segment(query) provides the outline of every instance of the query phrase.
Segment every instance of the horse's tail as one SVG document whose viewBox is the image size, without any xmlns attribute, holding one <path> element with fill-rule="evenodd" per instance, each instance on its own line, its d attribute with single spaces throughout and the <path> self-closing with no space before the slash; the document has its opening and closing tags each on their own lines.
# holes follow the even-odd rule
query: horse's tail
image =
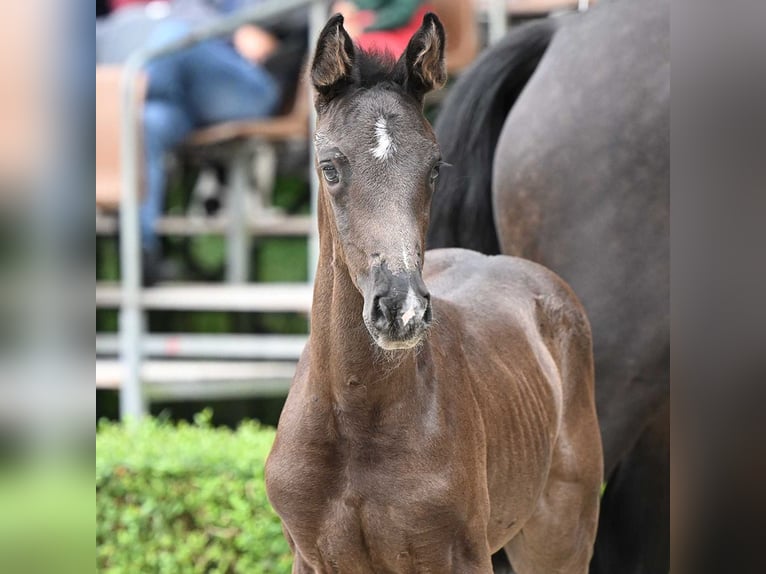
<svg viewBox="0 0 766 574">
<path fill-rule="evenodd" d="M 433 199 L 427 247 L 463 247 L 491 254 L 499 253 L 499 245 L 492 212 L 491 186 L 493 157 L 498 138 L 510 109 L 537 67 L 555 32 L 556 22 L 549 18 L 519 27 L 482 54 L 476 62 L 455 83 L 440 110 L 435 129 L 444 161 L 451 165 L 443 169 Z"/>
</svg>

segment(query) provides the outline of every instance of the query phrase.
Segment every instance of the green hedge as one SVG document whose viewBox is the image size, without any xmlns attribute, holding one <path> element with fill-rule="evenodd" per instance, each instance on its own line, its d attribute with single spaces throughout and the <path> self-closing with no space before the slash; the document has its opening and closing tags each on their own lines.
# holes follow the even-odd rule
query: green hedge
<svg viewBox="0 0 766 574">
<path fill-rule="evenodd" d="M 247 421 L 235 431 L 211 427 L 209 413 L 204 413 L 192 424 L 176 424 L 150 419 L 135 426 L 101 422 L 96 439 L 97 566 L 99 572 L 118 573 L 278 573 L 291 571 L 291 557 L 278 520 L 267 500 L 263 478 L 264 462 L 274 438 L 274 430 Z"/>
</svg>

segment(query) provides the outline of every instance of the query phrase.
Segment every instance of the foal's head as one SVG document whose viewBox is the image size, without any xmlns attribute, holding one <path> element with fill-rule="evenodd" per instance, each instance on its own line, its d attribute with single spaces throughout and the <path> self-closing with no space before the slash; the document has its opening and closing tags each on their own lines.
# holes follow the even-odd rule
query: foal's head
<svg viewBox="0 0 766 574">
<path fill-rule="evenodd" d="M 398 61 L 376 54 L 369 54 L 356 49 L 344 28 L 342 15 L 331 17 L 320 36 L 311 70 L 311 80 L 316 92 L 317 121 L 315 143 L 317 170 L 321 187 L 319 201 L 323 204 L 335 245 L 334 257 L 344 262 L 354 284 L 364 298 L 363 320 L 374 341 L 386 350 L 410 348 L 420 343 L 431 320 L 430 296 L 421 276 L 425 239 L 432 193 L 442 158 L 433 132 L 422 112 L 423 98 L 427 92 L 442 85 L 446 78 L 444 59 L 444 29 L 436 16 L 427 13 L 419 30 L 413 35 L 405 52 Z"/>
</svg>

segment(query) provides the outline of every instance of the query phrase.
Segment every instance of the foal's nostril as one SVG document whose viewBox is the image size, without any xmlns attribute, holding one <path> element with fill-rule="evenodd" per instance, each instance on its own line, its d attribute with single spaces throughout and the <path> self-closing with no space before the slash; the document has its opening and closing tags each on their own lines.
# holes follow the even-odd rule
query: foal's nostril
<svg viewBox="0 0 766 574">
<path fill-rule="evenodd" d="M 381 317 L 389 323 L 395 322 L 396 316 L 396 302 L 390 297 L 379 298 L 378 305 L 381 315 Z"/>
<path fill-rule="evenodd" d="M 372 312 L 372 319 L 374 323 L 378 323 L 382 327 L 384 326 L 380 323 L 386 323 L 390 324 L 396 321 L 396 303 L 389 297 L 376 296 L 373 301 Z"/>
<path fill-rule="evenodd" d="M 381 307 L 381 296 L 375 296 L 373 300 L 372 307 L 372 316 L 371 318 L 373 322 L 376 322 L 384 317 L 384 313 Z"/>
<path fill-rule="evenodd" d="M 397 322 L 397 317 L 400 307 L 400 302 L 396 297 L 390 296 L 375 296 L 373 300 L 371 315 L 372 322 L 376 324 L 380 328 L 388 328 Z"/>
<path fill-rule="evenodd" d="M 425 310 L 423 317 L 423 321 L 427 324 L 430 324 L 432 319 L 432 310 L 431 299 L 430 294 L 427 294 L 425 298 L 426 303 Z"/>
</svg>

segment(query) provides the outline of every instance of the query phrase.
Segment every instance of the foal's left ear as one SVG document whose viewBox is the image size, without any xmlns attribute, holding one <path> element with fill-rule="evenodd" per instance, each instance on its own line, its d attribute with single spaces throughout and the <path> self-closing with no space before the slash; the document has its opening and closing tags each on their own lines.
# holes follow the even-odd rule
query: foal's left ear
<svg viewBox="0 0 766 574">
<path fill-rule="evenodd" d="M 425 94 L 444 85 L 447 77 L 444 54 L 445 44 L 445 33 L 444 28 L 438 17 L 433 13 L 429 12 L 424 17 L 420 28 L 411 38 L 405 51 L 398 62 L 398 66 L 402 66 L 404 75 L 403 82 L 403 87 L 421 103 Z"/>
</svg>

